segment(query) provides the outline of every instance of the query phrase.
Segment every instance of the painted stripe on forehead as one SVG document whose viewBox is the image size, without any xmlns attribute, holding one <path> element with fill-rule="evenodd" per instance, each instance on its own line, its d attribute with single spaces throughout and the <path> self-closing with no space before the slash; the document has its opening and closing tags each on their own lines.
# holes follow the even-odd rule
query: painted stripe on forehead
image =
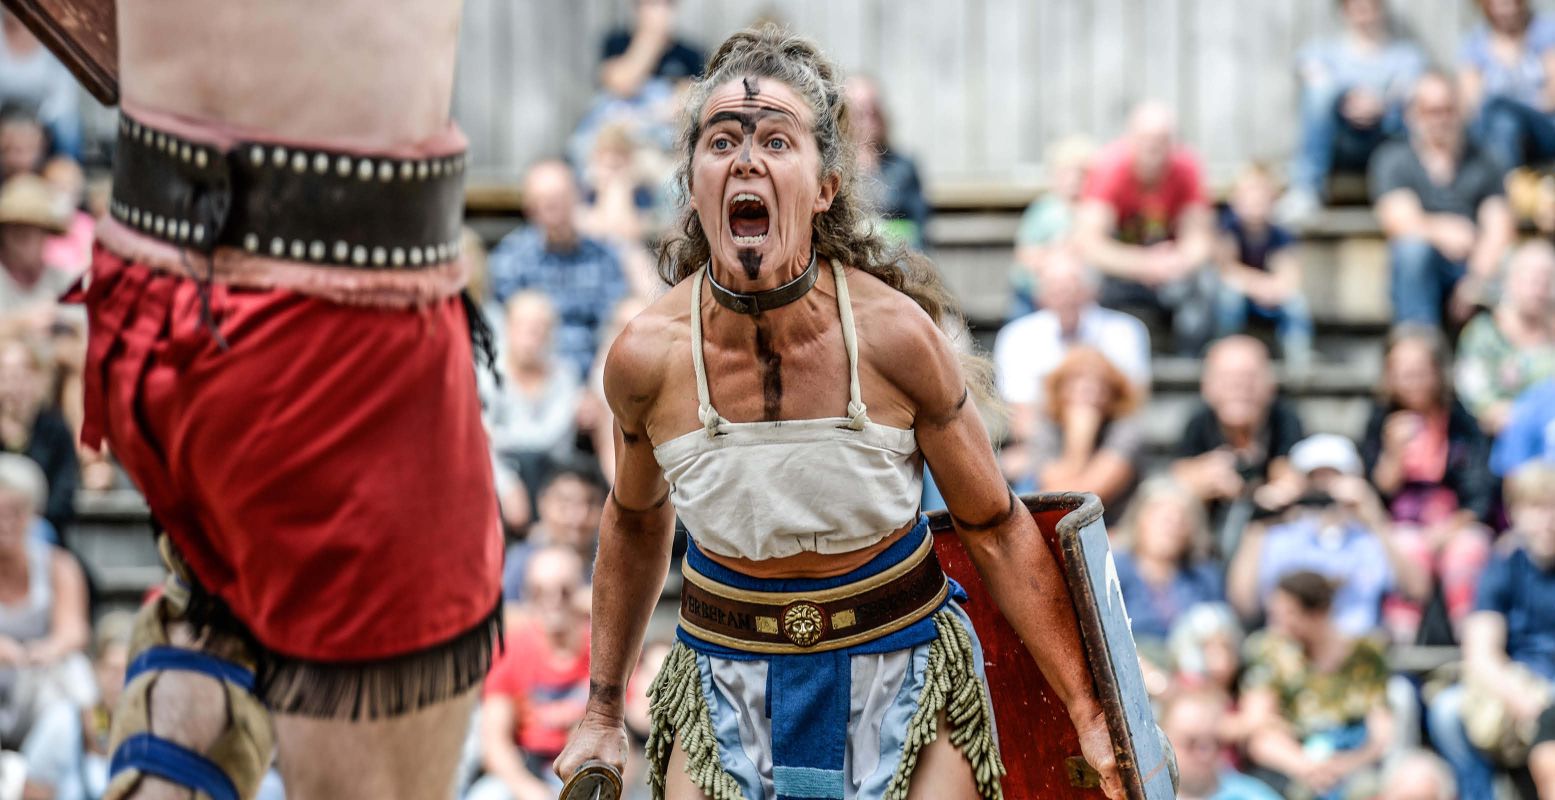
<svg viewBox="0 0 1555 800">
<path fill-rule="evenodd" d="M 784 117 L 792 121 L 797 121 L 793 115 L 783 110 L 771 107 L 760 106 L 755 113 L 744 111 L 719 111 L 709 116 L 704 125 L 711 126 L 722 122 L 731 121 L 739 123 L 743 132 L 752 133 L 760 120 L 774 115 Z"/>
</svg>

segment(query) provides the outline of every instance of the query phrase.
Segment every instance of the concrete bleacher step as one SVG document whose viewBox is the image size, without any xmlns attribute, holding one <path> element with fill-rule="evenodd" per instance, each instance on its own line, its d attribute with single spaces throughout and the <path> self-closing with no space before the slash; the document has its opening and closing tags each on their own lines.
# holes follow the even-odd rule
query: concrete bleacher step
<svg viewBox="0 0 1555 800">
<path fill-rule="evenodd" d="M 1382 239 L 1382 232 L 1375 214 L 1369 206 L 1361 205 L 1325 206 L 1309 219 L 1296 226 L 1296 231 L 1305 241 L 1359 237 Z"/>
<path fill-rule="evenodd" d="M 1363 208 L 1325 209 L 1303 232 L 1304 290 L 1319 324 L 1386 326 L 1390 316 L 1386 243 L 1371 212 Z M 1021 211 L 1017 209 L 941 214 L 931 219 L 927 232 L 933 258 L 950 290 L 960 299 L 966 317 L 985 326 L 1004 319 L 1008 306 L 1008 278 L 1013 262 L 1013 248 Z"/>
<path fill-rule="evenodd" d="M 130 489 L 106 492 L 79 492 L 76 499 L 77 517 L 67 536 L 68 543 L 89 571 L 103 605 L 116 608 L 133 607 L 148 589 L 161 582 L 165 574 L 151 531 L 149 510 L 138 493 Z"/>
</svg>

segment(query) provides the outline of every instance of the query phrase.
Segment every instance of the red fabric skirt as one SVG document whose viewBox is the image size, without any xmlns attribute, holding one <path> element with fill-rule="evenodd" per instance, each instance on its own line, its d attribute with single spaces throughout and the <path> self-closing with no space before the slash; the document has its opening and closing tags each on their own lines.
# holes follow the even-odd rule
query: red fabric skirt
<svg viewBox="0 0 1555 800">
<path fill-rule="evenodd" d="M 263 647 L 282 657 L 321 662 L 355 662 L 402 657 L 458 639 L 488 621 L 500 598 L 501 537 L 488 446 L 481 419 L 465 310 L 457 296 L 414 310 L 346 306 L 283 290 L 253 290 L 200 282 L 130 262 L 99 246 L 82 297 L 90 314 L 83 441 L 91 447 L 106 439 L 205 591 L 220 599 Z M 212 319 L 224 346 L 204 320 Z"/>
</svg>

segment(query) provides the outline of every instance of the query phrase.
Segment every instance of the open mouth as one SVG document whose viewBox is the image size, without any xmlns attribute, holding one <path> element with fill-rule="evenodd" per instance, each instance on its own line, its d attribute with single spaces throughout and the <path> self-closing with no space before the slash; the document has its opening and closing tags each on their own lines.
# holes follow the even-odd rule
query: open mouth
<svg viewBox="0 0 1555 800">
<path fill-rule="evenodd" d="M 729 206 L 729 228 L 735 244 L 739 246 L 755 246 L 764 242 L 769 230 L 770 217 L 766 204 L 753 193 L 743 192 L 733 196 Z"/>
</svg>

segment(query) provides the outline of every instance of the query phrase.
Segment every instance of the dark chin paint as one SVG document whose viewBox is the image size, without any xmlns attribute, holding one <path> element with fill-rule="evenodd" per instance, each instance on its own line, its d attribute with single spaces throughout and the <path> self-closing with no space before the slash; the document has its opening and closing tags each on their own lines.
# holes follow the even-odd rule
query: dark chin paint
<svg viewBox="0 0 1555 800">
<path fill-rule="evenodd" d="M 762 258 L 761 254 L 750 248 L 740 248 L 738 251 L 738 257 L 748 279 L 754 280 L 759 276 L 762 263 Z"/>
<path fill-rule="evenodd" d="M 782 356 L 771 347 L 767 337 L 768 333 L 759 322 L 756 326 L 755 346 L 757 362 L 762 374 L 764 419 L 768 421 L 780 419 L 783 390 L 782 386 L 781 369 Z"/>
</svg>

